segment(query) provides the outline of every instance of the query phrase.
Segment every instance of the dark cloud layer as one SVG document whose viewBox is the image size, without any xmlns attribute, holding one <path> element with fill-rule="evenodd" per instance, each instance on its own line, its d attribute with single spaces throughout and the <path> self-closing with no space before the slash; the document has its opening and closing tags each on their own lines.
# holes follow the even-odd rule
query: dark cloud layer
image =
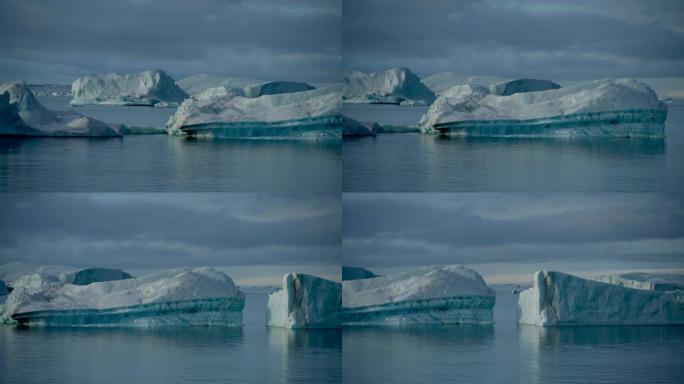
<svg viewBox="0 0 684 384">
<path fill-rule="evenodd" d="M 37 0 L 15 1 L 0 0 L 0 71 L 4 79 L 17 78 L 33 82 L 50 81 L 68 82 L 84 74 L 112 71 L 133 72 L 151 68 L 164 69 L 177 78 L 196 73 L 207 73 L 231 76 L 330 82 L 339 80 L 341 60 L 341 7 L 338 0 L 296 0 L 285 3 L 275 0 L 234 1 L 212 0 L 185 1 L 176 0 L 87 1 L 83 0 L 45 1 Z"/>
<path fill-rule="evenodd" d="M 346 69 L 381 70 L 394 66 L 405 66 L 413 69 L 423 76 L 446 70 L 453 70 L 467 74 L 482 74 L 509 77 L 538 77 L 565 80 L 624 76 L 649 77 L 684 76 L 684 3 L 678 0 L 648 2 L 632 0 L 558 0 L 546 1 L 528 0 L 506 1 L 502 0 L 432 1 L 349 0 L 343 2 L 344 60 Z"/>
<path fill-rule="evenodd" d="M 343 264 L 390 267 L 451 263 L 575 262 L 589 264 L 596 262 L 651 262 L 684 263 L 684 203 L 681 199 L 666 195 L 632 194 L 569 195 L 563 194 L 383 194 L 355 195 L 345 194 L 343 200 Z"/>
<path fill-rule="evenodd" d="M 301 196 L 279 196 L 252 194 L 191 194 L 4 194 L 0 199 L 0 263 L 15 260 L 29 261 L 44 264 L 60 264 L 76 266 L 105 266 L 143 269 L 201 265 L 229 266 L 273 264 L 339 264 L 340 208 L 339 200 L 332 198 Z"/>
</svg>

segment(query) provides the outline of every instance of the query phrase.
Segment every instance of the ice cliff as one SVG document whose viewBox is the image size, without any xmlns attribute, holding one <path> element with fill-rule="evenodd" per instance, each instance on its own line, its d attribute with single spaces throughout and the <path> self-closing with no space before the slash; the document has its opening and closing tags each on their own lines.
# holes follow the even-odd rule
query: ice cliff
<svg viewBox="0 0 684 384">
<path fill-rule="evenodd" d="M 344 85 L 343 101 L 349 103 L 395 104 L 410 105 L 430 105 L 435 99 L 435 95 L 429 88 L 424 85 L 418 77 L 406 68 L 393 68 L 383 72 L 365 73 L 358 71 L 353 71 L 345 74 Z"/>
<path fill-rule="evenodd" d="M 495 302 L 495 293 L 478 273 L 460 265 L 422 267 L 412 271 L 367 279 L 343 281 L 342 286 L 343 325 L 399 324 L 422 323 L 440 324 L 465 323 L 488 324 L 493 322 L 493 309 Z"/>
<path fill-rule="evenodd" d="M 430 107 L 419 123 L 420 128 L 425 132 L 436 132 L 452 135 L 493 136 L 598 136 L 621 137 L 662 137 L 664 133 L 664 122 L 667 116 L 667 107 L 647 85 L 634 79 L 600 80 L 564 88 L 502 96 L 492 94 L 488 86 L 466 85 L 454 87 L 442 94 Z"/>
<path fill-rule="evenodd" d="M 520 293 L 518 300 L 518 323 L 545 326 L 580 325 L 613 325 L 624 324 L 641 325 L 684 324 L 684 291 L 663 291 L 628 288 L 620 285 L 585 279 L 560 272 L 548 271 L 539 271 L 535 273 L 532 287 Z"/>
<path fill-rule="evenodd" d="M 281 290 L 271 293 L 268 300 L 267 311 L 267 325 L 272 326 L 296 329 L 309 328 L 341 328 L 340 310 L 341 306 L 341 288 L 339 283 L 310 275 L 298 273 L 288 273 L 283 278 L 283 286 Z"/>
<path fill-rule="evenodd" d="M 680 274 L 667 274 L 661 273 L 655 274 L 651 273 L 634 272 L 612 275 L 601 276 L 596 280 L 598 281 L 630 288 L 650 290 L 663 291 L 684 290 L 684 275 Z"/>
<path fill-rule="evenodd" d="M 173 103 L 178 103 L 189 97 L 181 88 L 177 86 L 173 79 L 161 70 L 148 70 L 137 74 L 131 74 L 121 75 L 113 73 L 101 75 L 92 75 L 79 78 L 72 83 L 72 105 L 104 104 L 109 105 L 129 105 L 152 106 L 160 102 Z"/>
<path fill-rule="evenodd" d="M 342 280 L 355 280 L 372 278 L 377 277 L 374 273 L 361 267 L 356 267 L 342 266 Z"/>
<path fill-rule="evenodd" d="M 41 136 L 119 136 L 118 132 L 108 124 L 92 118 L 81 115 L 73 111 L 52 111 L 47 109 L 38 101 L 25 83 L 19 82 L 0 84 L 0 135 Z"/>
</svg>

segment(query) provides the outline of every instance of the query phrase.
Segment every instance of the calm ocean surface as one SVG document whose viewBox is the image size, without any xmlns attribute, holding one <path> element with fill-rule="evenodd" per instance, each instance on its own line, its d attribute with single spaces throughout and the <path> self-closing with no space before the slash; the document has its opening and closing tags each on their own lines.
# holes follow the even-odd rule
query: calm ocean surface
<svg viewBox="0 0 684 384">
<path fill-rule="evenodd" d="M 235 191 L 290 192 L 300 191 L 315 192 L 339 192 L 341 188 L 341 145 L 339 141 L 265 140 L 219 140 L 203 139 L 193 140 L 163 135 L 145 135 L 120 138 L 28 138 L 0 138 L 0 191 L 91 191 L 201 191 L 206 192 Z M 74 108 L 81 113 L 114 124 L 124 123 L 131 126 L 162 127 L 174 110 L 145 107 L 89 106 Z M 44 97 L 39 100 L 50 109 L 63 110 L 68 108 L 69 97 Z"/>
<path fill-rule="evenodd" d="M 666 139 L 616 139 L 596 138 L 574 139 L 466 138 L 444 138 L 414 133 L 402 134 L 380 134 L 375 137 L 345 139 L 343 143 L 343 191 L 348 192 L 396 192 L 523 191 L 677 192 L 684 192 L 684 105 L 670 105 L 666 125 Z M 415 125 L 427 108 L 423 107 L 403 107 L 388 105 L 345 105 L 344 110 L 348 116 L 364 121 L 375 121 L 380 123 Z"/>
<path fill-rule="evenodd" d="M 101 329 L 67 328 L 20 329 L 0 326 L 0 382 L 5 383 L 341 383 L 341 334 L 340 330 L 295 331 L 265 326 L 265 311 L 268 291 L 261 289 L 244 289 L 247 298 L 243 318 L 244 326 L 235 328 L 205 327 L 189 328 L 183 327 L 148 329 Z"/>
<path fill-rule="evenodd" d="M 343 346 L 342 359 L 343 381 L 349 383 L 581 383 L 684 383 L 684 326 L 606 326 L 553 328 L 545 329 L 533 326 L 517 326 L 516 321 L 516 296 L 507 291 L 498 292 L 494 326 L 441 326 L 382 328 L 378 327 L 344 328 L 342 339 Z"/>
</svg>

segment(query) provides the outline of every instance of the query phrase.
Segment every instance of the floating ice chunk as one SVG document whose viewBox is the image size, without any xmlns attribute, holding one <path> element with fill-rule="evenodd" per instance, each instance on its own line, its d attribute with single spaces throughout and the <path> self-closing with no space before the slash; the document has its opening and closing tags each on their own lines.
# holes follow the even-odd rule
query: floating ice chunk
<svg viewBox="0 0 684 384">
<path fill-rule="evenodd" d="M 342 133 L 342 118 L 339 113 L 340 105 L 340 90 L 339 85 L 307 91 L 263 96 L 253 98 L 243 97 L 243 90 L 221 87 L 209 89 L 184 101 L 166 124 L 167 129 L 170 134 L 227 138 L 278 137 L 340 137 Z"/>
<path fill-rule="evenodd" d="M 69 273 L 64 275 L 62 280 L 66 283 L 80 285 L 86 285 L 97 282 L 101 282 L 121 280 L 132 278 L 133 276 L 119 269 L 95 268 L 88 268 L 80 271 Z"/>
<path fill-rule="evenodd" d="M 342 266 L 342 281 L 365 279 L 377 277 L 374 273 L 361 267 L 356 267 Z"/>
<path fill-rule="evenodd" d="M 343 281 L 343 325 L 399 324 L 424 323 L 443 324 L 464 323 L 488 324 L 493 322 L 493 309 L 495 302 L 495 293 L 477 272 L 459 265 L 425 267 L 412 271 L 367 279 Z"/>
<path fill-rule="evenodd" d="M 72 83 L 72 105 L 102 104 L 107 105 L 153 106 L 159 102 L 177 103 L 189 97 L 181 88 L 177 86 L 173 79 L 161 70 L 148 70 L 137 74 L 120 75 L 113 73 L 101 75 L 92 75 L 79 78 Z"/>
<path fill-rule="evenodd" d="M 545 326 L 575 325 L 646 324 L 655 325 L 662 324 L 684 324 L 684 292 L 680 291 L 667 292 L 628 288 L 618 285 L 585 279 L 559 272 L 547 271 L 539 271 L 535 273 L 532 287 L 520 293 L 518 301 L 518 323 Z"/>
<path fill-rule="evenodd" d="M 270 294 L 267 309 L 267 325 L 272 326 L 297 329 L 302 328 L 339 328 L 341 324 L 340 316 L 341 298 L 341 288 L 339 283 L 310 275 L 297 273 L 288 273 L 283 278 L 283 288 Z"/>
<path fill-rule="evenodd" d="M 613 275 L 601 276 L 596 280 L 599 281 L 629 288 L 651 290 L 661 291 L 684 290 L 684 275 L 680 274 L 650 273 L 645 273 L 635 272 L 633 273 L 626 273 Z"/>
<path fill-rule="evenodd" d="M 368 74 L 357 71 L 350 72 L 345 74 L 343 102 L 351 103 L 392 104 L 415 105 L 428 105 L 435 100 L 435 96 L 433 92 L 422 83 L 418 77 L 409 70 L 405 68 L 393 68 L 383 72 L 368 73 Z"/>
<path fill-rule="evenodd" d="M 19 82 L 0 84 L 0 131 L 0 135 L 52 136 L 119 136 L 118 132 L 113 128 L 104 122 L 81 115 L 73 111 L 51 111 L 44 107 L 34 96 L 25 83 Z"/>
<path fill-rule="evenodd" d="M 443 93 L 431 106 L 418 124 L 423 131 L 454 135 L 491 136 L 599 136 L 622 137 L 662 137 L 664 133 L 664 124 L 667 114 L 666 104 L 660 101 L 654 91 L 644 83 L 631 79 L 601 80 L 558 89 L 501 96 L 491 94 L 488 87 L 473 85 L 457 86 Z"/>
<path fill-rule="evenodd" d="M 204 325 L 241 325 L 244 296 L 227 275 L 212 268 L 181 268 L 152 275 L 115 281 L 99 282 L 83 285 L 65 284 L 54 276 L 38 274 L 23 276 L 2 307 L 0 320 L 27 325 L 100 326 Z"/>
</svg>

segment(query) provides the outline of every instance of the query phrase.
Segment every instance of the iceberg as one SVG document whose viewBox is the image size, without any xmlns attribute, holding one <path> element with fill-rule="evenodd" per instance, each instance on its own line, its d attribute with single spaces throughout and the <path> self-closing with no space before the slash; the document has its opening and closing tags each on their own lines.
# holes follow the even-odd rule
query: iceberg
<svg viewBox="0 0 684 384">
<path fill-rule="evenodd" d="M 425 267 L 412 271 L 367 279 L 342 281 L 342 318 L 344 326 L 423 323 L 424 324 L 493 324 L 493 309 L 495 302 L 495 293 L 477 272 L 459 265 Z"/>
<path fill-rule="evenodd" d="M 245 97 L 258 97 L 268 95 L 280 94 L 307 91 L 315 89 L 314 87 L 306 83 L 286 81 L 271 81 L 247 86 L 243 88 Z"/>
<path fill-rule="evenodd" d="M 628 288 L 620 285 L 585 279 L 560 272 L 548 271 L 539 271 L 535 273 L 532 287 L 520 293 L 518 300 L 518 323 L 543 326 L 584 325 L 657 325 L 684 324 L 684 291 L 663 291 Z"/>
<path fill-rule="evenodd" d="M 660 137 L 664 137 L 664 123 L 667 116 L 667 107 L 647 85 L 634 79 L 600 80 L 564 88 L 502 96 L 491 94 L 488 87 L 477 85 L 455 86 L 440 96 L 430 107 L 419 123 L 422 132 L 469 136 L 549 136 Z"/>
<path fill-rule="evenodd" d="M 51 265 L 42 265 L 34 263 L 22 261 L 13 261 L 4 264 L 0 264 L 0 279 L 4 280 L 9 286 L 13 286 L 19 280 L 24 276 L 36 274 L 57 276 L 71 272 L 73 270 L 65 266 Z"/>
<path fill-rule="evenodd" d="M 621 274 L 600 276 L 597 280 L 598 281 L 630 288 L 648 290 L 663 291 L 684 290 L 684 274 L 649 273 L 635 272 L 633 273 L 625 273 Z"/>
<path fill-rule="evenodd" d="M 377 277 L 374 273 L 361 267 L 356 267 L 342 266 L 342 281 L 365 279 Z"/>
<path fill-rule="evenodd" d="M 111 126 L 103 122 L 80 114 L 73 111 L 52 111 L 47 109 L 38 101 L 25 83 L 21 82 L 11 82 L 0 85 L 0 135 L 33 136 L 64 136 L 87 137 L 104 137 L 119 136 L 118 132 Z"/>
<path fill-rule="evenodd" d="M 283 288 L 270 294 L 267 307 L 267 324 L 270 326 L 297 329 L 310 328 L 341 328 L 340 310 L 341 304 L 341 288 L 339 283 L 311 275 L 298 273 L 288 273 L 283 278 Z"/>
<path fill-rule="evenodd" d="M 97 282 L 101 282 L 121 280 L 132 278 L 133 276 L 119 269 L 95 268 L 88 268 L 80 271 L 64 274 L 61 280 L 66 283 L 78 285 L 86 285 Z"/>
<path fill-rule="evenodd" d="M 341 137 L 343 118 L 340 114 L 340 88 L 333 86 L 308 91 L 262 96 L 253 98 L 245 97 L 238 91 L 223 87 L 211 88 L 184 101 L 166 124 L 167 131 L 171 134 L 199 137 L 229 138 L 314 138 Z"/>
<path fill-rule="evenodd" d="M 244 296 L 227 275 L 212 268 L 182 268 L 162 272 L 152 275 L 120 280 L 79 285 L 64 283 L 53 275 L 32 274 L 21 277 L 0 309 L 0 321 L 11 324 L 57 326 L 139 326 L 182 325 L 201 326 L 214 325 L 241 326 Z"/>
<path fill-rule="evenodd" d="M 235 88 L 244 88 L 248 86 L 264 83 L 264 80 L 252 78 L 233 78 L 199 73 L 201 74 L 195 74 L 177 81 L 176 84 L 189 95 L 195 95 L 205 91 L 210 88 L 214 88 L 223 87 L 228 89 Z"/>
<path fill-rule="evenodd" d="M 510 81 L 502 82 L 489 85 L 489 90 L 491 94 L 503 96 L 509 96 L 518 93 L 522 93 L 543 91 L 562 88 L 559 84 L 549 80 L 529 79 L 518 79 Z"/>
<path fill-rule="evenodd" d="M 101 75 L 91 75 L 79 78 L 73 82 L 71 90 L 72 96 L 71 105 L 89 105 L 93 104 L 135 106 L 153 106 L 159 102 L 178 103 L 189 97 L 181 88 L 177 86 L 173 79 L 161 70 L 148 70 L 137 74 L 120 75 L 113 73 Z"/>
<path fill-rule="evenodd" d="M 385 104 L 418 105 L 430 105 L 435 99 L 434 93 L 422 83 L 418 77 L 406 68 L 393 68 L 383 72 L 366 73 L 355 71 L 345 73 L 343 102 L 352 103 Z"/>
<path fill-rule="evenodd" d="M 455 86 L 471 84 L 491 84 L 505 82 L 511 80 L 506 78 L 495 76 L 475 76 L 465 75 L 457 72 L 449 71 L 444 71 L 426 77 L 421 80 L 423 84 L 424 84 L 437 95 L 440 95 L 444 92 Z"/>
</svg>

